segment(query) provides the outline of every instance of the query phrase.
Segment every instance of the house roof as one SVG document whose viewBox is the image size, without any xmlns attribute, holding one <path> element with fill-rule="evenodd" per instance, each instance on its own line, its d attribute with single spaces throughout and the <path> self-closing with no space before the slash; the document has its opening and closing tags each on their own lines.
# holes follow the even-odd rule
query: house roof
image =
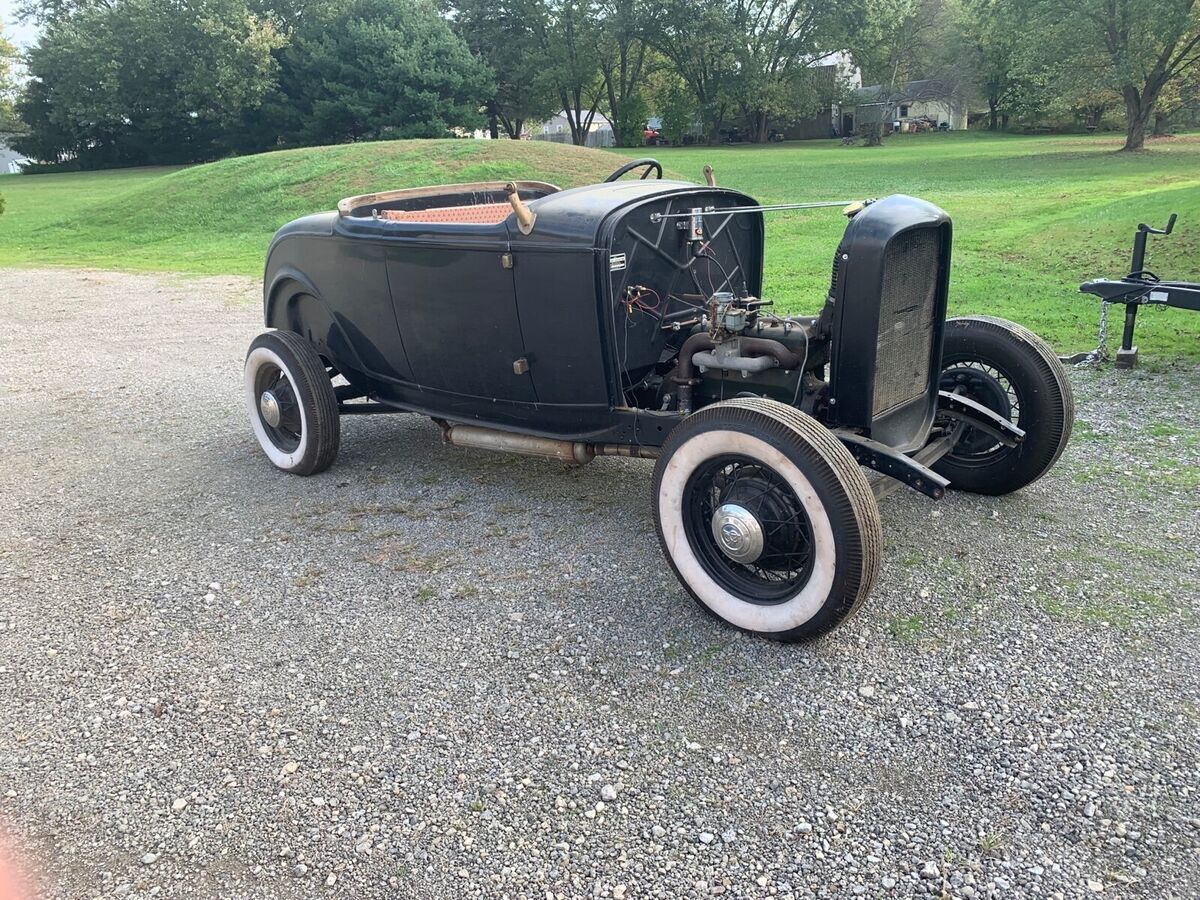
<svg viewBox="0 0 1200 900">
<path fill-rule="evenodd" d="M 895 92 L 889 97 L 882 84 L 877 84 L 863 87 L 856 92 L 859 103 L 867 103 L 890 99 L 894 102 L 945 99 L 950 98 L 954 93 L 950 86 L 937 79 L 920 79 L 896 85 Z"/>
<path fill-rule="evenodd" d="M 12 149 L 2 140 L 0 140 L 0 174 L 7 174 L 11 163 L 19 161 L 25 162 L 28 161 L 25 156 Z"/>
<path fill-rule="evenodd" d="M 592 125 L 593 128 L 607 126 L 611 127 L 611 123 L 605 115 L 597 109 L 593 114 Z M 565 109 L 550 117 L 545 124 L 562 122 L 566 123 L 569 121 Z M 586 110 L 583 115 L 586 117 Z"/>
</svg>

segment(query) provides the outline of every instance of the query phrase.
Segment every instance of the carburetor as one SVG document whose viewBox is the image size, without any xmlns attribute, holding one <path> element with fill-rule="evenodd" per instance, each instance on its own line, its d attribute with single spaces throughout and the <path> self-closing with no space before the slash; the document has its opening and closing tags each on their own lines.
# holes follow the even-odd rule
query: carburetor
<svg viewBox="0 0 1200 900">
<path fill-rule="evenodd" d="M 705 319 L 709 334 L 714 341 L 721 342 L 733 336 L 740 335 L 759 321 L 759 314 L 762 309 L 772 305 L 773 301 L 765 300 L 746 294 L 739 296 L 727 291 L 715 292 L 707 301 Z"/>
<path fill-rule="evenodd" d="M 709 299 L 707 305 L 707 317 L 709 334 L 714 341 L 721 342 L 734 335 L 741 334 L 749 324 L 756 307 L 751 307 L 749 302 L 754 298 L 738 298 L 731 292 L 715 292 Z"/>
</svg>

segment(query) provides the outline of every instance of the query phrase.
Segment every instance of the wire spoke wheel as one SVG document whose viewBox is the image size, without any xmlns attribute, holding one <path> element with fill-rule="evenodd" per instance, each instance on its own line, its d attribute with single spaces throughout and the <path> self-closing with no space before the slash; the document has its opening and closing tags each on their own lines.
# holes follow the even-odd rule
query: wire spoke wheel
<svg viewBox="0 0 1200 900">
<path fill-rule="evenodd" d="M 977 402 L 1004 417 L 1020 428 L 1021 418 L 1021 397 L 1011 377 L 994 365 L 967 357 L 944 360 L 939 385 L 941 390 L 959 394 Z M 964 465 L 986 465 L 1012 450 L 985 433 L 967 426 L 949 455 L 958 463 Z"/>
<path fill-rule="evenodd" d="M 255 375 L 255 391 L 258 396 L 258 411 L 265 433 L 279 449 L 286 453 L 292 453 L 299 447 L 302 435 L 302 419 L 296 396 L 296 389 L 280 367 L 268 363 L 262 366 Z"/>
<path fill-rule="evenodd" d="M 813 563 L 813 537 L 811 524 L 795 491 L 776 473 L 746 456 L 724 455 L 711 460 L 693 473 L 685 489 L 685 525 L 688 535 L 709 575 L 726 589 L 752 603 L 776 603 L 787 599 L 811 574 Z"/>
<path fill-rule="evenodd" d="M 736 627 L 777 640 L 808 640 L 829 631 L 851 614 L 867 595 L 878 573 L 882 543 L 878 510 L 868 482 L 850 453 L 828 429 L 796 408 L 759 397 L 713 403 L 688 417 L 671 432 L 655 468 L 655 521 L 663 552 L 683 585 L 706 612 Z"/>
<path fill-rule="evenodd" d="M 1068 443 L 1074 417 L 1074 403 L 1069 381 L 1053 350 L 1044 341 L 1019 325 L 990 316 L 969 316 L 947 320 L 943 344 L 943 361 L 939 389 L 960 394 L 1003 416 L 1025 432 L 1025 439 L 1015 447 L 1004 446 L 988 435 L 970 427 L 963 428 L 951 452 L 933 464 L 933 470 L 949 479 L 953 489 L 991 495 L 1008 494 L 1040 478 L 1054 465 Z"/>
<path fill-rule="evenodd" d="M 271 330 L 252 341 L 246 360 L 244 376 L 245 401 L 252 429 L 262 449 L 274 465 L 285 471 L 302 475 L 311 475 L 328 468 L 336 457 L 340 441 L 339 413 L 330 373 L 312 345 L 295 333 Z"/>
</svg>

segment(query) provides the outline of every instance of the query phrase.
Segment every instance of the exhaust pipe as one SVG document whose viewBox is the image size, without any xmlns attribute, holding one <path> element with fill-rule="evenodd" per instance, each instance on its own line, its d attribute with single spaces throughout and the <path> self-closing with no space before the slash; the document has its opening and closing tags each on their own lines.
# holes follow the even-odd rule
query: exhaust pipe
<svg viewBox="0 0 1200 900">
<path fill-rule="evenodd" d="M 452 424 L 445 422 L 438 422 L 442 425 L 444 443 L 460 447 L 506 452 L 555 460 L 572 465 L 582 465 L 592 460 L 595 456 L 622 456 L 655 459 L 661 454 L 659 448 L 630 446 L 618 444 L 593 444 L 518 434 L 477 426 Z"/>
<path fill-rule="evenodd" d="M 583 465 L 595 456 L 588 444 L 518 434 L 469 425 L 448 425 L 443 425 L 443 437 L 445 442 L 455 446 L 514 453 L 557 460 L 574 465 Z"/>
</svg>

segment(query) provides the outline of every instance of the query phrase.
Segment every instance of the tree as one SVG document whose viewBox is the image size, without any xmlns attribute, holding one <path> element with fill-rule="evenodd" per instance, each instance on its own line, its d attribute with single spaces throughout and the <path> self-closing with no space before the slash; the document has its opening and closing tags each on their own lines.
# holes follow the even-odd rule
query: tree
<svg viewBox="0 0 1200 900">
<path fill-rule="evenodd" d="M 541 0 L 453 0 L 446 5 L 456 31 L 466 42 L 470 49 L 490 67 L 493 73 L 494 91 L 479 98 L 484 105 L 492 138 L 498 137 L 500 128 L 512 139 L 521 139 L 526 122 L 544 120 L 556 111 L 558 102 L 557 90 L 548 75 L 542 47 L 546 9 Z"/>
<path fill-rule="evenodd" d="M 1169 85 L 1188 75 L 1200 61 L 1200 2 L 1196 0 L 1038 0 L 1034 18 L 1047 53 L 1073 62 L 1076 67 L 1102 66 L 1104 81 L 1121 96 L 1125 109 L 1126 129 L 1125 151 L 1142 150 L 1147 129 L 1160 98 Z"/>
<path fill-rule="evenodd" d="M 595 18 L 593 4 L 587 0 L 546 0 L 546 15 L 539 24 L 542 30 L 540 43 L 547 67 L 547 76 L 553 84 L 572 135 L 573 144 L 585 145 L 603 96 L 599 46 L 603 29 Z"/>
<path fill-rule="evenodd" d="M 654 64 L 657 60 L 652 62 L 648 79 L 647 98 L 653 104 L 653 108 L 662 121 L 661 136 L 671 145 L 681 145 L 694 136 L 695 126 L 702 121 L 694 95 L 672 66 L 665 64 Z"/>
<path fill-rule="evenodd" d="M 1160 95 L 1154 109 L 1152 135 L 1158 137 L 1169 134 L 1172 121 L 1190 105 L 1194 102 L 1200 90 L 1200 65 L 1192 67 L 1168 84 Z"/>
<path fill-rule="evenodd" d="M 15 46 L 5 38 L 3 25 L 0 21 L 0 133 L 7 133 L 16 129 L 17 123 L 13 103 L 13 97 L 16 90 L 16 84 L 13 76 L 12 65 L 18 54 Z"/>
<path fill-rule="evenodd" d="M 17 55 L 16 47 L 3 36 L 3 23 L 0 21 L 0 132 L 10 131 L 15 123 L 15 117 L 11 97 L 14 87 L 11 64 Z M 0 195 L 0 215 L 4 210 L 4 199 Z"/>
<path fill-rule="evenodd" d="M 251 14 L 241 0 L 114 0 L 113 4 L 84 7 L 64 19 L 49 20 L 39 41 L 27 54 L 29 80 L 17 104 L 18 113 L 30 132 L 14 141 L 15 148 L 34 158 L 50 161 L 72 158 L 85 167 L 181 162 L 211 158 L 223 152 L 222 131 L 239 119 L 245 109 L 258 106 L 273 82 L 274 63 L 271 52 L 280 40 L 272 27 Z"/>
<path fill-rule="evenodd" d="M 493 122 L 502 125 L 511 138 L 520 138 L 526 120 L 547 117 L 560 108 L 570 127 L 573 144 L 584 145 L 604 96 L 604 80 L 601 73 L 601 43 L 607 41 L 605 25 L 598 21 L 599 0 L 444 0 L 457 28 L 474 51 L 491 64 L 496 74 L 495 90 L 485 100 L 485 109 Z M 493 124 L 493 137 L 499 129 Z"/>
<path fill-rule="evenodd" d="M 652 41 L 668 57 L 705 112 L 705 124 L 710 140 L 718 137 L 725 119 L 733 110 L 740 114 L 752 141 L 767 141 L 772 123 L 781 124 L 809 114 L 819 105 L 831 101 L 836 79 L 829 79 L 829 71 L 814 64 L 834 50 L 846 46 L 851 35 L 863 31 L 858 23 L 864 4 L 859 0 L 665 0 L 656 18 Z"/>
<path fill-rule="evenodd" d="M 955 23 L 970 51 L 976 92 L 988 107 L 988 130 L 995 131 L 1006 125 L 1013 106 L 1023 87 L 1019 75 L 1022 50 L 1026 41 L 1022 20 L 1028 4 L 1025 0 L 960 0 L 953 12 Z"/>
<path fill-rule="evenodd" d="M 731 104 L 730 89 L 736 63 L 732 50 L 737 40 L 724 0 L 662 0 L 654 21 L 653 40 L 659 50 L 669 59 L 679 76 L 694 96 L 708 141 L 717 140 Z"/>
<path fill-rule="evenodd" d="M 31 20 L 42 25 L 54 22 L 60 22 L 81 11 L 110 9 L 118 0 L 20 0 L 15 5 L 18 20 Z"/>
<path fill-rule="evenodd" d="M 643 143 L 643 128 L 648 107 L 645 98 L 645 85 L 649 48 L 645 38 L 645 30 L 650 15 L 645 0 L 606 0 L 602 4 L 602 20 L 599 62 L 606 100 L 605 112 L 612 126 L 617 146 L 634 146 Z"/>
<path fill-rule="evenodd" d="M 479 99 L 492 93 L 491 74 L 430 4 L 419 0 L 355 0 L 303 18 L 280 57 L 279 87 L 283 102 L 272 104 L 281 116 L 278 128 L 283 143 L 310 144 L 389 138 L 441 137 L 453 128 L 480 125 Z"/>
<path fill-rule="evenodd" d="M 835 0 L 736 0 L 729 11 L 733 33 L 740 36 L 734 51 L 736 66 L 731 82 L 732 95 L 744 119 L 752 142 L 765 142 L 769 136 L 771 123 L 797 118 L 832 97 L 818 97 L 818 88 L 831 92 L 834 86 L 819 80 L 821 71 L 811 65 L 838 45 L 845 33 L 843 17 L 849 13 L 852 4 Z"/>
</svg>

